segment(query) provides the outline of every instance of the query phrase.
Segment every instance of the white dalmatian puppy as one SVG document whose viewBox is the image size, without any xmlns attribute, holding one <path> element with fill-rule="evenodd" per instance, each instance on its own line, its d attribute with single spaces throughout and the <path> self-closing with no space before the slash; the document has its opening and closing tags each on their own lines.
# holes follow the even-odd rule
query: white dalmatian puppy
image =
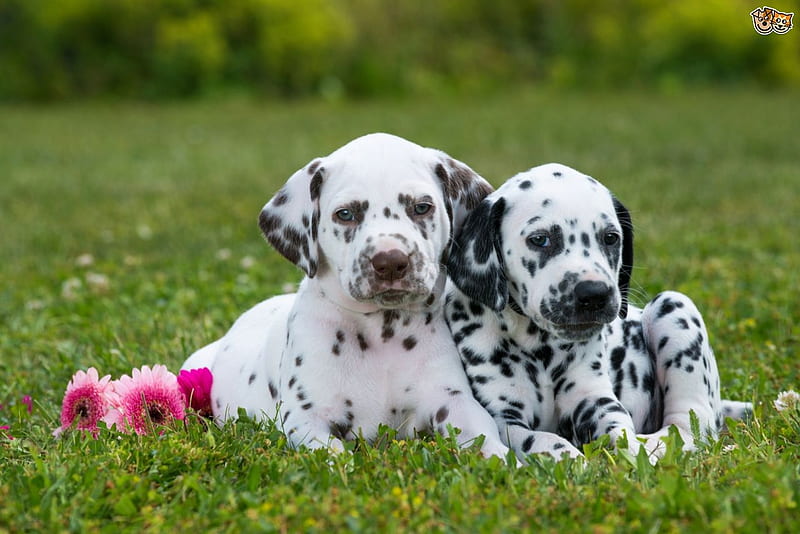
<svg viewBox="0 0 800 534">
<path fill-rule="evenodd" d="M 388 134 L 371 134 L 354 140 L 328 156 L 316 159 L 295 173 L 262 210 L 259 221 L 263 233 L 276 250 L 307 273 L 296 294 L 272 297 L 244 313 L 221 339 L 197 351 L 183 364 L 184 369 L 207 366 L 213 371 L 212 408 L 218 422 L 234 417 L 242 407 L 250 417 L 275 419 L 294 445 L 343 451 L 342 441 L 361 436 L 369 440 L 377 436 L 380 424 L 397 429 L 400 437 L 411 437 L 421 431 L 448 432 L 448 425 L 460 429 L 459 443 L 468 444 L 483 435 L 482 454 L 505 457 L 507 450 L 489 413 L 471 396 L 468 382 L 444 317 L 442 296 L 452 232 L 493 188 L 469 167 L 443 153 Z"/>
<path fill-rule="evenodd" d="M 627 295 L 633 263 L 633 233 L 629 211 L 599 182 L 566 166 L 550 163 L 517 175 L 487 197 L 469 216 L 455 240 L 448 268 L 455 286 L 447 296 L 447 317 L 475 396 L 494 417 L 504 441 L 522 457 L 531 453 L 578 456 L 581 446 L 607 433 L 614 444 L 625 433 L 630 451 L 635 454 L 640 449 L 640 436 L 653 462 L 666 450 L 662 440 L 671 424 L 677 427 L 688 449 L 694 449 L 690 412 L 694 413 L 704 434 L 715 436 L 727 416 L 743 418 L 751 408 L 749 404 L 721 400 L 717 365 L 700 312 L 689 298 L 676 292 L 663 292 L 641 309 L 627 306 Z"/>
</svg>

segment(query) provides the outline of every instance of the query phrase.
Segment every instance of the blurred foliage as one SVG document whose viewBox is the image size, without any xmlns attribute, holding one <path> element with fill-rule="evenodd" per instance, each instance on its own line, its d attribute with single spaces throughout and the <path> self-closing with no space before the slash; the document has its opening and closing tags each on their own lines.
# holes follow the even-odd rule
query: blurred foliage
<svg viewBox="0 0 800 534">
<path fill-rule="evenodd" d="M 484 90 L 514 83 L 542 83 L 566 87 L 616 87 L 654 85 L 669 90 L 689 84 L 750 84 L 800 86 L 800 42 L 796 30 L 785 35 L 759 35 L 753 28 L 750 11 L 763 4 L 752 0 L 709 0 L 705 2 L 644 0 L 612 0 L 600 3 L 588 0 L 408 0 L 400 3 L 383 0 L 89 0 L 0 0 L 0 99 L 46 99 L 114 95 L 152 98 L 186 96 L 238 87 L 267 95 L 322 95 L 327 97 Z M 771 6 L 786 12 L 800 12 L 799 0 L 776 0 Z"/>
</svg>

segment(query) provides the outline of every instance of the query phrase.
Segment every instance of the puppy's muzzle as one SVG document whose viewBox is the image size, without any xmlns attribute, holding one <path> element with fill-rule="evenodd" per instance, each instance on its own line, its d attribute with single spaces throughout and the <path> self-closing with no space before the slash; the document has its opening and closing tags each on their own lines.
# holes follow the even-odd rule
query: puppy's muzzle
<svg viewBox="0 0 800 534">
<path fill-rule="evenodd" d="M 410 259 L 408 255 L 398 249 L 392 249 L 388 251 L 383 251 L 376 254 L 371 258 L 371 263 L 377 279 L 382 281 L 391 282 L 404 278 L 409 271 Z"/>
<path fill-rule="evenodd" d="M 577 283 L 574 289 L 574 293 L 578 315 L 593 315 L 598 313 L 611 306 L 614 293 L 613 287 L 605 283 L 597 281 L 584 281 Z"/>
</svg>

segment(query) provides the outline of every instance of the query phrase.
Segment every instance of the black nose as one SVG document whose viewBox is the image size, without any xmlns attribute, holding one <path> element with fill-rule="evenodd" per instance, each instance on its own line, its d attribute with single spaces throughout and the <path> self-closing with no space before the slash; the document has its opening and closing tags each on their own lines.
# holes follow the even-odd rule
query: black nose
<svg viewBox="0 0 800 534">
<path fill-rule="evenodd" d="M 408 269 L 409 263 L 409 256 L 396 248 L 388 251 L 380 252 L 374 256 L 371 260 L 372 265 L 378 279 L 388 281 L 398 280 L 404 277 Z"/>
<path fill-rule="evenodd" d="M 607 305 L 613 294 L 613 288 L 605 283 L 597 281 L 582 281 L 575 286 L 574 293 L 579 310 L 596 312 L 602 309 Z"/>
</svg>

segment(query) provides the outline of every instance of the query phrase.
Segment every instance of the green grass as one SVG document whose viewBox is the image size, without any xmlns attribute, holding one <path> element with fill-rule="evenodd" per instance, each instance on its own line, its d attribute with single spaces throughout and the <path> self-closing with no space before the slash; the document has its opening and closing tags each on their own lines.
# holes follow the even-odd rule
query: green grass
<svg viewBox="0 0 800 534">
<path fill-rule="evenodd" d="M 99 104 L 0 108 L 0 389 L 0 425 L 10 425 L 14 440 L 0 439 L 0 531 L 330 531 L 335 529 L 482 532 L 520 530 L 706 532 L 796 531 L 800 525 L 800 415 L 775 412 L 771 402 L 779 391 L 798 387 L 800 232 L 800 111 L 796 94 L 712 91 L 672 96 L 637 94 L 555 94 L 522 91 L 480 99 L 370 102 L 357 104 L 218 102 L 161 105 Z M 592 447 L 585 462 L 538 460 L 519 470 L 454 447 L 452 438 L 397 442 L 387 435 L 376 445 L 358 444 L 351 456 L 330 459 L 324 452 L 293 451 L 273 428 L 246 422 L 220 429 L 195 424 L 156 436 L 53 437 L 65 385 L 74 371 L 93 366 L 116 377 L 144 364 L 165 363 L 175 371 L 189 352 L 221 335 L 242 310 L 300 278 L 299 272 L 267 247 L 255 226 L 258 210 L 296 168 L 369 131 L 389 131 L 444 150 L 470 164 L 494 183 L 541 162 L 561 161 L 601 179 L 631 208 L 638 235 L 633 299 L 641 302 L 666 287 L 689 292 L 704 312 L 718 358 L 725 396 L 757 402 L 756 418 L 698 454 L 674 454 L 653 468 Z M 109 287 L 91 286 L 91 273 L 106 275 Z M 73 278 L 81 283 L 70 297 L 63 284 Z M 31 415 L 20 401 L 24 394 L 35 399 Z M 86 268 L 75 264 L 87 252 L 95 262 Z M 245 256 L 256 259 L 254 268 L 241 265 Z"/>
</svg>

